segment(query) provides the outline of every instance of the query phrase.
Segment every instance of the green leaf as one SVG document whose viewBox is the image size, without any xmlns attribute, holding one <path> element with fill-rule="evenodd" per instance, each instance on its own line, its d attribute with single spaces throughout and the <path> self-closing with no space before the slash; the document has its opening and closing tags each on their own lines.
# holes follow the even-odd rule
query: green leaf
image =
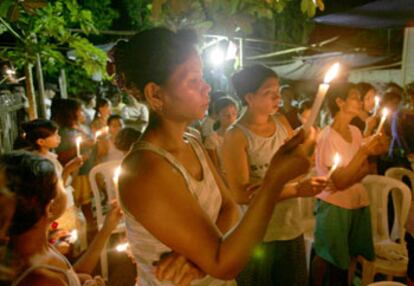
<svg viewBox="0 0 414 286">
<path fill-rule="evenodd" d="M 2 17 L 4 18 L 8 16 L 8 13 L 12 5 L 16 3 L 15 2 L 14 0 L 3 0 L 0 4 L 0 17 Z"/>
</svg>

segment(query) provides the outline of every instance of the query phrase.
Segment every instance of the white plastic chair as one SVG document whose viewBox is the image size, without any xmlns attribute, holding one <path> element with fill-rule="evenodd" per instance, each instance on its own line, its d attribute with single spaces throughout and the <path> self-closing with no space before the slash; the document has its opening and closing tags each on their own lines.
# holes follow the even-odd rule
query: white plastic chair
<svg viewBox="0 0 414 286">
<path fill-rule="evenodd" d="M 414 188 L 414 172 L 408 169 L 399 167 L 392 167 L 394 168 L 390 168 L 385 172 L 385 176 L 393 178 L 403 182 L 403 178 L 408 178 L 410 182 L 411 186 L 411 193 L 413 196 Z M 408 220 L 414 220 L 414 205 L 412 202 L 410 209 L 408 217 Z M 393 239 L 394 238 L 394 234 L 397 230 L 397 228 L 393 228 L 392 235 Z M 402 239 L 404 238 L 399 238 Z"/>
<path fill-rule="evenodd" d="M 105 217 L 103 213 L 103 207 L 101 203 L 102 201 L 101 193 L 98 187 L 97 180 L 97 174 L 102 175 L 105 185 L 105 189 L 107 197 L 109 202 L 116 199 L 115 187 L 114 185 L 113 178 L 115 169 L 121 165 L 121 160 L 116 160 L 99 164 L 90 170 L 89 177 L 90 185 L 92 190 L 96 206 L 96 213 L 98 229 L 99 231 L 102 227 L 104 222 Z M 104 249 L 101 253 L 100 262 L 101 260 L 101 269 L 102 275 L 105 280 L 108 280 L 108 268 L 107 245 L 105 245 Z M 118 224 L 117 228 L 112 232 L 115 233 L 125 232 L 125 225 L 122 219 L 122 222 Z"/>
<path fill-rule="evenodd" d="M 362 279 L 362 285 L 367 285 L 372 282 L 376 273 L 381 273 L 387 275 L 387 280 L 391 280 L 395 276 L 404 277 L 406 273 L 408 259 L 405 244 L 403 238 L 398 242 L 393 242 L 390 238 L 388 224 L 388 213 L 387 209 L 388 199 L 388 194 L 392 194 L 395 213 L 395 217 L 394 224 L 398 224 L 399 235 L 400 239 L 404 237 L 405 229 L 404 225 L 407 219 L 408 213 L 411 203 L 411 193 L 408 187 L 400 181 L 389 177 L 374 175 L 369 175 L 362 181 L 369 195 L 372 227 L 376 256 L 375 260 L 371 262 L 361 258 L 363 268 Z"/>
<path fill-rule="evenodd" d="M 298 198 L 300 206 L 300 211 L 301 221 L 303 226 L 304 232 L 305 247 L 306 257 L 307 268 L 309 272 L 310 266 L 311 253 L 314 240 L 314 233 L 316 221 L 314 214 L 314 208 L 316 199 L 313 197 L 308 197 L 304 198 Z"/>
</svg>

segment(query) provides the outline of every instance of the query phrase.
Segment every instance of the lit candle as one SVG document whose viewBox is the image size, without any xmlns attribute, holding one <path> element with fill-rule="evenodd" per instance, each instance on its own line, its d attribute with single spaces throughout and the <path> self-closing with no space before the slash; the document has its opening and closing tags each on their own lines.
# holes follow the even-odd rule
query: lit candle
<svg viewBox="0 0 414 286">
<path fill-rule="evenodd" d="M 115 195 L 118 202 L 119 201 L 118 196 L 118 185 L 119 177 L 121 173 L 121 168 L 120 166 L 116 168 L 114 172 L 113 179 Z"/>
<path fill-rule="evenodd" d="M 78 233 L 76 229 L 74 230 L 72 230 L 70 234 L 69 242 L 71 243 L 75 243 L 78 239 Z"/>
<path fill-rule="evenodd" d="M 341 161 L 341 155 L 340 157 L 339 153 L 335 153 L 333 160 L 333 164 L 329 172 L 327 177 L 329 178 L 338 167 Z"/>
<path fill-rule="evenodd" d="M 383 108 L 382 113 L 382 115 L 380 123 L 375 133 L 375 135 L 378 135 L 382 130 L 384 124 L 389 114 L 389 110 L 387 108 Z"/>
<path fill-rule="evenodd" d="M 333 80 L 336 76 L 338 72 L 340 67 L 339 63 L 335 63 L 335 64 L 331 66 L 331 67 L 326 74 L 323 83 L 319 85 L 318 91 L 315 98 L 314 103 L 313 103 L 310 115 L 308 119 L 305 123 L 303 128 L 307 133 L 310 129 L 312 125 L 313 126 L 317 116 L 319 112 L 325 96 L 329 88 L 329 82 Z"/>
<path fill-rule="evenodd" d="M 102 131 L 101 130 L 97 130 L 99 131 L 96 131 L 95 136 L 95 142 L 98 138 L 98 137 L 102 135 Z"/>
<path fill-rule="evenodd" d="M 77 157 L 81 157 L 81 144 L 82 138 L 83 137 L 80 136 L 76 137 L 76 147 Z"/>
<path fill-rule="evenodd" d="M 126 251 L 128 249 L 129 245 L 128 243 L 121 243 L 117 245 L 116 248 L 117 251 L 120 252 Z"/>
<path fill-rule="evenodd" d="M 380 102 L 381 100 L 379 96 L 375 96 L 374 101 L 375 99 L 375 104 L 374 108 L 373 115 L 376 116 L 379 108 Z"/>
</svg>

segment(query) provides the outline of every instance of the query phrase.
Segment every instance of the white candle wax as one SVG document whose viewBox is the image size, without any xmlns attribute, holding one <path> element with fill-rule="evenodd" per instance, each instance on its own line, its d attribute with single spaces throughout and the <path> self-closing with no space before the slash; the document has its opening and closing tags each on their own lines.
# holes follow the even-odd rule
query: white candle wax
<svg viewBox="0 0 414 286">
<path fill-rule="evenodd" d="M 308 132 L 310 129 L 314 124 L 322 104 L 325 96 L 329 88 L 329 84 L 324 83 L 319 85 L 318 91 L 312 106 L 311 112 L 308 119 L 305 123 L 303 128 L 305 132 Z"/>
<path fill-rule="evenodd" d="M 375 99 L 375 103 L 373 115 L 375 116 L 377 115 L 380 103 L 381 100 L 379 96 L 375 96 L 374 101 Z"/>
<path fill-rule="evenodd" d="M 76 136 L 76 147 L 77 157 L 81 157 L 81 143 L 82 139 L 79 135 L 77 138 Z"/>
<path fill-rule="evenodd" d="M 377 135 L 382 131 L 383 127 L 384 124 L 388 116 L 389 112 L 390 111 L 386 108 L 385 107 L 382 111 L 382 115 L 380 123 L 375 133 L 375 135 Z"/>
<path fill-rule="evenodd" d="M 338 167 L 341 161 L 341 156 L 337 152 L 334 156 L 333 160 L 333 164 L 329 172 L 327 177 L 329 178 Z"/>
<path fill-rule="evenodd" d="M 114 186 L 114 190 L 117 202 L 118 201 L 119 201 L 118 189 L 118 185 L 119 177 L 121 172 L 121 168 L 120 166 L 116 168 L 114 172 L 113 179 Z"/>
</svg>

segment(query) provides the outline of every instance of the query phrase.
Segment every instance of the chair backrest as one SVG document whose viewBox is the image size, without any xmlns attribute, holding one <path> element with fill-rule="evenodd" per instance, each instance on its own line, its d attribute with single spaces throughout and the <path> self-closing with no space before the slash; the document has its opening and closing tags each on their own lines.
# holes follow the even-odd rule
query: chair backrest
<svg viewBox="0 0 414 286">
<path fill-rule="evenodd" d="M 389 177 L 376 175 L 370 175 L 365 177 L 362 182 L 369 195 L 370 201 L 370 207 L 374 241 L 381 241 L 390 240 L 388 221 L 388 199 L 390 192 L 392 195 L 394 208 L 395 210 L 395 215 L 394 224 L 398 224 L 398 237 L 404 238 L 405 228 L 404 226 L 407 219 L 409 210 L 411 203 L 411 193 L 408 187 L 403 183 L 395 179 Z M 401 243 L 403 243 L 403 239 L 401 238 Z"/>
<path fill-rule="evenodd" d="M 410 182 L 411 186 L 411 189 L 414 190 L 414 172 L 408 169 L 399 167 L 392 167 L 394 168 L 390 168 L 385 172 L 385 176 L 390 177 L 396 179 L 400 181 L 403 181 L 404 178 L 408 178 Z"/>
<path fill-rule="evenodd" d="M 113 160 L 115 161 L 110 161 L 99 164 L 92 168 L 89 174 L 89 179 L 90 185 L 92 190 L 96 205 L 96 210 L 97 222 L 99 227 L 101 226 L 104 220 L 103 209 L 101 204 L 102 200 L 99 188 L 97 182 L 97 175 L 99 175 L 103 178 L 105 185 L 105 189 L 108 200 L 109 201 L 116 199 L 115 188 L 113 180 L 114 172 L 117 167 L 121 165 L 121 160 Z"/>
</svg>

